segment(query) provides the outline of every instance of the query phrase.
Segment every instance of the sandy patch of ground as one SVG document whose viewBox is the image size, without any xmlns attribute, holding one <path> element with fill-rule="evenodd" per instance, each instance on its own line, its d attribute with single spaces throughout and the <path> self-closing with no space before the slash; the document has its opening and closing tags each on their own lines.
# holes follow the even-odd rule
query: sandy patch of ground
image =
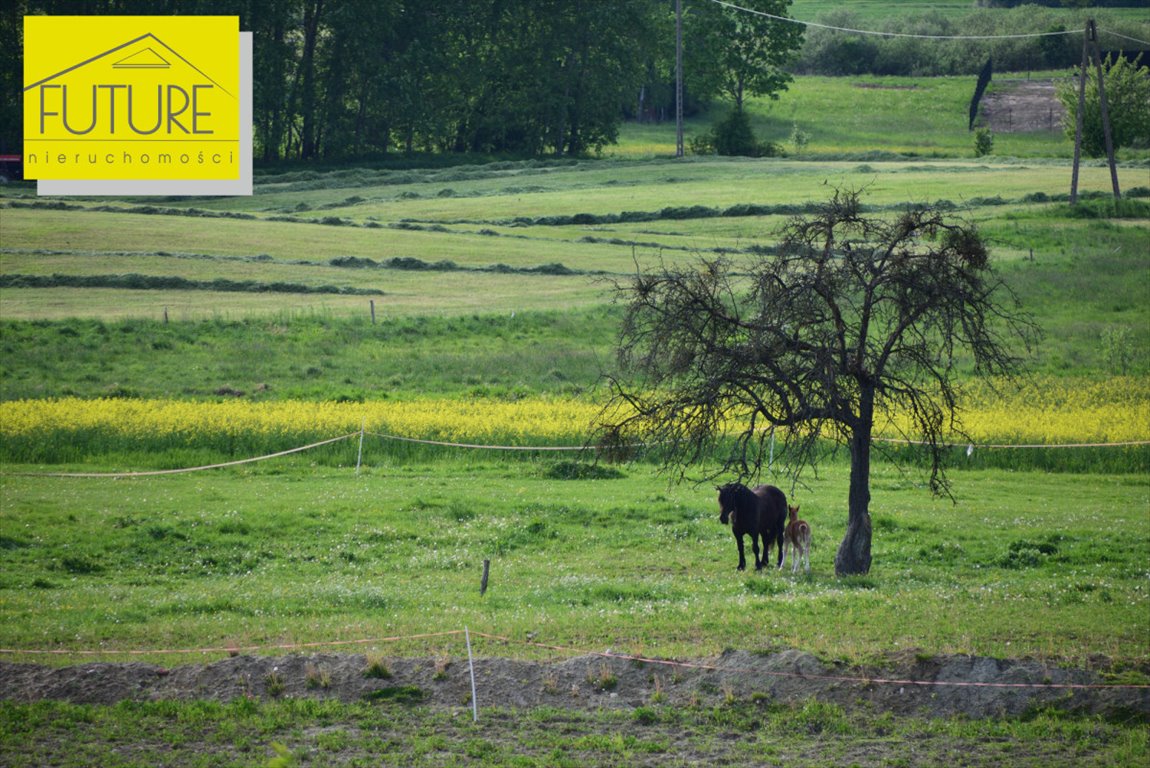
<svg viewBox="0 0 1150 768">
<path fill-rule="evenodd" d="M 980 106 L 980 116 L 995 133 L 1013 133 L 1060 130 L 1065 111 L 1056 96 L 1054 81 L 1048 80 L 1006 80 L 996 82 L 992 90 L 983 97 Z"/>
</svg>

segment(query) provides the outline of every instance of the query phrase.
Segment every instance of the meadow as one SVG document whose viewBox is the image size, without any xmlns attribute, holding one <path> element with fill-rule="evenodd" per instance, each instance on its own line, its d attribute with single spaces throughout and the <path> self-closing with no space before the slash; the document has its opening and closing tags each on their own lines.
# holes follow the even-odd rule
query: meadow
<svg viewBox="0 0 1150 768">
<path fill-rule="evenodd" d="M 530 634 L 558 644 L 675 658 L 707 657 L 730 647 L 758 651 L 797 646 L 824 658 L 867 663 L 897 650 L 1001 657 L 1036 656 L 1082 665 L 1097 653 L 1137 666 L 1145 659 L 1146 547 L 1145 476 L 1056 474 L 1028 484 L 1006 471 L 968 470 L 957 481 L 957 500 L 931 499 L 914 474 L 883 465 L 873 477 L 876 565 L 871 577 L 836 580 L 832 565 L 847 478 L 845 463 L 832 462 L 797 488 L 783 483 L 817 532 L 811 576 L 735 573 L 735 547 L 720 525 L 711 486 L 671 485 L 645 465 L 599 469 L 561 457 L 513 461 L 488 455 L 428 461 L 390 461 L 369 443 L 367 468 L 354 472 L 356 445 L 342 447 L 343 467 L 313 467 L 307 455 L 209 474 L 100 479 L 5 476 L 5 495 L 4 648 L 99 651 L 101 657 L 138 649 L 224 648 L 411 635 L 470 627 L 522 640 Z M 456 638 L 370 648 L 390 655 L 458 653 Z M 492 560 L 491 588 L 480 597 L 479 573 L 484 558 Z M 1104 524 L 1111 533 L 1104 542 L 1093 533 Z"/>
<path fill-rule="evenodd" d="M 1100 368 L 1098 339 L 1107 328 L 1129 328 L 1136 371 L 1147 367 L 1145 325 L 1136 320 L 1145 285 L 1141 257 L 1147 233 L 1145 167 L 1122 168 L 1121 179 L 1131 195 L 1117 218 L 1105 211 L 1105 201 L 1089 202 L 1076 217 L 1057 198 L 1068 176 L 1065 166 L 1046 164 L 760 162 L 703 159 L 687 161 L 630 161 L 467 171 L 473 181 L 426 181 L 418 198 L 401 199 L 410 185 L 390 185 L 387 172 L 347 179 L 338 171 L 308 182 L 320 189 L 270 191 L 243 202 L 153 205 L 70 203 L 72 210 L 11 206 L 0 211 L 4 224 L 3 272 L 12 282 L 4 290 L 5 320 L 123 317 L 193 321 L 320 314 L 368 319 L 371 305 L 379 318 L 502 314 L 601 307 L 610 300 L 610 284 L 642 265 L 714 255 L 751 260 L 784 220 L 822 199 L 830 186 L 865 187 L 864 201 L 875 211 L 894 211 L 914 201 L 943 204 L 981 225 L 991 238 L 1005 277 L 1053 324 L 1039 366 Z M 120 275 L 169 276 L 208 283 L 214 279 L 378 290 L 373 297 L 257 290 L 245 293 L 162 289 L 21 287 L 22 277 L 50 279 L 54 275 L 95 278 Z M 258 209 L 241 219 L 204 214 L 207 205 L 242 205 Z M 1105 168 L 1086 168 L 1082 184 L 1092 194 L 1109 188 Z M 327 200 L 322 210 L 287 215 L 267 210 L 297 207 L 304 197 Z M 543 175 L 559 189 L 522 192 L 521 178 Z M 1083 259 L 1104 259 L 1106 268 L 1087 275 L 1097 286 L 1080 284 Z M 493 176 L 501 182 L 498 190 L 485 189 Z M 36 205 L 13 199 L 8 205 Z"/>
<path fill-rule="evenodd" d="M 958 16 L 970 12 L 972 4 L 963 0 L 949 0 L 945 2 L 934 3 L 922 2 L 918 0 L 857 0 L 851 3 L 851 10 L 862 18 L 873 20 L 879 20 L 889 17 L 893 9 L 897 8 L 897 13 L 904 14 L 928 11 L 933 11 L 948 15 Z M 795 0 L 791 5 L 791 14 L 794 18 L 813 19 L 835 9 L 839 5 L 823 0 Z"/>
<path fill-rule="evenodd" d="M 763 655 L 799 647 L 828 662 L 884 666 L 894 658 L 935 659 L 947 653 L 997 658 L 1041 658 L 1070 669 L 1093 669 L 1102 684 L 1146 685 L 1146 474 L 1033 474 L 984 469 L 960 473 L 955 502 L 932 498 L 914 475 L 884 463 L 873 474 L 876 567 L 867 578 L 835 579 L 832 563 L 847 481 L 845 463 L 832 461 L 791 495 L 816 530 L 811 574 L 736 572 L 734 545 L 719 523 L 710 486 L 671 485 L 643 462 L 616 469 L 553 459 L 510 460 L 488 454 L 395 460 L 368 446 L 369 466 L 356 474 L 354 445 L 340 448 L 344 467 L 315 466 L 308 454 L 244 468 L 185 475 L 115 479 L 4 476 L 3 647 L 56 651 L 61 655 L 5 654 L 5 660 L 44 663 L 115 661 L 176 666 L 245 654 L 360 652 L 364 671 L 410 657 L 435 660 L 455 677 L 465 668 L 460 636 L 426 637 L 470 628 L 475 654 L 555 662 L 600 651 L 684 660 L 713 659 L 732 648 Z M 112 707 L 51 702 L 0 705 L 0 738 L 8 765 L 146 765 L 159 759 L 175 765 L 324 765 L 687 765 L 703 762 L 882 765 L 930 765 L 960 751 L 967 765 L 1034 765 L 1071 758 L 1084 765 L 1137 765 L 1150 751 L 1145 727 L 1135 713 L 1104 719 L 1037 709 L 1022 718 L 940 719 L 810 701 L 800 707 L 729 693 L 716 704 L 674 705 L 655 694 L 638 710 L 598 709 L 574 691 L 569 704 L 535 710 L 508 708 L 481 684 L 481 719 L 471 724 L 466 694 L 447 710 L 417 703 L 426 692 L 408 690 L 409 703 L 316 701 L 273 693 L 291 680 L 273 673 L 249 684 L 272 694 L 233 702 L 126 702 Z M 487 593 L 478 591 L 483 559 L 492 562 Z"/>
<path fill-rule="evenodd" d="M 63 664 L 87 660 L 175 663 L 228 656 L 164 651 L 230 647 L 277 654 L 276 646 L 368 640 L 355 648 L 379 657 L 459 658 L 458 638 L 382 640 L 467 627 L 518 641 L 476 644 L 479 655 L 552 660 L 561 655 L 525 641 L 682 659 L 798 648 L 831 662 L 880 663 L 892 654 L 1033 657 L 1097 672 L 1106 683 L 1147 683 L 1150 529 L 1147 447 L 1014 449 L 994 445 L 1138 442 L 1150 440 L 1149 177 L 1137 152 L 1119 168 L 1126 201 L 1110 202 L 1106 168 L 1083 168 L 1084 203 L 1070 208 L 1066 139 L 1053 132 L 1000 139 L 995 157 L 973 159 L 964 117 L 971 84 L 959 78 L 855 85 L 812 77 L 777 105 L 756 104 L 759 129 L 781 141 L 797 120 L 813 137 L 802 155 L 770 160 L 666 157 L 674 126 L 629 126 L 607 158 L 260 170 L 253 198 L 40 201 L 28 185 L 0 188 L 0 647 L 5 661 Z M 847 462 L 829 447 L 818 474 L 764 476 L 787 490 L 816 529 L 812 574 L 736 573 L 734 543 L 719 524 L 712 486 L 670 482 L 644 457 L 615 466 L 586 453 L 510 452 L 401 444 L 378 435 L 517 446 L 581 447 L 614 356 L 613 286 L 646 265 L 711 257 L 754 260 L 781 225 L 839 186 L 862 187 L 869 211 L 889 215 L 912 203 L 938 203 L 988 233 L 996 265 L 1046 332 L 1027 381 L 998 395 L 963 368 L 973 453 L 954 449 L 954 500 L 930 497 L 913 449 L 885 446 L 872 476 L 875 566 L 866 578 L 835 579 L 832 560 L 846 521 Z M 549 743 L 508 708 L 472 729 L 450 714 L 402 704 L 340 705 L 273 701 L 231 705 L 0 705 L 0 764 L 147 765 L 173 743 L 181 765 L 309 764 L 558 765 L 673 764 L 685 754 L 740 762 L 934 764 L 962 753 L 971 764 L 1138 764 L 1148 753 L 1146 726 L 1039 712 L 1021 721 L 933 722 L 733 701 L 718 709 L 651 707 L 619 741 L 587 741 L 631 726 L 616 713 L 531 713 L 538 722 L 562 724 Z M 343 435 L 346 439 L 299 455 L 197 474 L 111 478 L 51 477 L 50 472 L 169 469 L 236 460 Z M 918 98 L 905 120 L 849 131 L 818 101 L 835 95 L 878 124 L 887 95 Z M 801 728 L 801 749 L 781 755 L 773 723 Z M 144 746 L 125 724 L 153 721 L 162 743 Z M 236 753 L 235 721 L 258 733 Z M 482 560 L 492 561 L 491 587 L 478 595 Z M 381 711 L 395 727 L 390 743 L 379 745 Z M 213 291 L 216 279 L 247 285 L 246 291 Z M 743 734 L 733 751 L 718 748 L 731 732 Z M 525 733 L 542 746 L 516 754 Z M 335 741 L 331 723 L 357 723 Z M 916 756 L 892 742 L 924 744 Z"/>
<path fill-rule="evenodd" d="M 921 0 L 851 0 L 848 8 L 860 18 L 873 24 L 888 19 L 893 15 L 908 15 L 929 12 L 951 17 L 957 17 L 975 13 L 1002 13 L 1003 9 L 983 7 L 983 3 L 966 0 L 944 0 L 940 2 L 925 2 Z M 843 4 L 824 0 L 793 0 L 790 7 L 790 15 L 794 18 L 805 20 L 814 20 L 831 11 L 843 8 Z M 1132 7 L 1091 9 L 1097 13 L 1141 19 L 1138 7 Z"/>
</svg>

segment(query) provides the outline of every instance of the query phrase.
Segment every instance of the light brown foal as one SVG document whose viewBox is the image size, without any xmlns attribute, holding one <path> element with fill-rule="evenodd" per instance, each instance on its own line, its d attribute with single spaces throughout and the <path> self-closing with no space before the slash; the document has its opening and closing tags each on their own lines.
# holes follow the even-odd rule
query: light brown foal
<svg viewBox="0 0 1150 768">
<path fill-rule="evenodd" d="M 797 572 L 800 559 L 804 561 L 805 572 L 809 573 L 810 569 L 809 558 L 811 539 L 811 528 L 807 522 L 798 518 L 799 506 L 788 506 L 788 523 L 785 530 L 784 539 L 784 550 L 792 551 L 792 573 Z M 785 564 L 785 551 L 784 557 L 779 566 L 780 571 Z"/>
</svg>

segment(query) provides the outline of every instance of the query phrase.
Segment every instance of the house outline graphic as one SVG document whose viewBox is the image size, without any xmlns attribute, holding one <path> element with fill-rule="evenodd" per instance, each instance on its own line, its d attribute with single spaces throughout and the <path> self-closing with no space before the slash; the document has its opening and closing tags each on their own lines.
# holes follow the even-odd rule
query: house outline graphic
<svg viewBox="0 0 1150 768">
<path fill-rule="evenodd" d="M 185 64 L 228 96 L 234 99 L 234 94 L 212 77 L 165 43 L 157 36 L 150 32 L 139 36 L 30 84 L 22 89 L 26 92 L 46 84 L 67 74 L 87 66 L 136 44 L 149 39 L 155 42 L 174 57 Z M 161 61 L 165 61 L 165 65 L 135 66 L 121 64 L 125 61 L 139 55 L 141 51 L 126 56 L 118 62 L 112 64 L 112 68 L 133 69 L 145 68 L 150 69 L 168 68 L 172 65 L 165 60 L 157 53 L 153 52 Z"/>
<path fill-rule="evenodd" d="M 113 69 L 167 69 L 171 67 L 171 63 L 155 52 L 153 48 L 149 47 L 131 54 L 111 65 Z"/>
</svg>

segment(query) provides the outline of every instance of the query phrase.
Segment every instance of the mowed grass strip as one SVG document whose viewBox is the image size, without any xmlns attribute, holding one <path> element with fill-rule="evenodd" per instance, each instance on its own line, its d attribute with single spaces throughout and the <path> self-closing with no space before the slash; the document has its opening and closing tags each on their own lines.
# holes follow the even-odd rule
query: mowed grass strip
<svg viewBox="0 0 1150 768">
<path fill-rule="evenodd" d="M 272 186 L 250 198 L 230 198 L 219 204 L 229 211 L 252 214 L 262 219 L 283 215 L 316 222 L 338 216 L 359 224 L 385 224 L 402 221 L 487 223 L 582 213 L 595 215 L 699 206 L 725 208 L 740 204 L 799 204 L 826 199 L 826 185 L 869 187 L 863 203 L 881 205 L 946 199 L 960 205 L 966 200 L 998 196 L 1007 200 L 1038 192 L 1053 195 L 1070 191 L 1068 161 L 1001 162 L 990 158 L 975 160 L 862 161 L 805 161 L 770 159 L 690 157 L 633 162 L 591 161 L 551 169 L 545 184 L 523 185 L 487 179 L 391 185 L 385 182 L 348 185 L 339 171 L 320 175 L 313 188 L 277 193 Z M 1081 169 L 1080 190 L 1106 192 L 1111 188 L 1107 168 L 1092 163 Z M 1125 188 L 1145 185 L 1145 174 L 1136 168 L 1120 168 L 1120 180 Z M 209 201 L 165 202 L 165 207 L 211 210 Z M 65 227 L 60 236 L 78 234 Z M 25 247 L 18 239 L 6 247 Z M 250 219 L 233 220 L 236 224 L 252 223 Z M 119 206 L 127 210 L 140 207 L 126 204 Z M 6 220 L 14 212 L 4 210 Z"/>
<path fill-rule="evenodd" d="M 545 311 L 558 306 L 577 308 L 599 306 L 605 301 L 604 287 L 585 277 L 566 277 L 457 273 L 423 275 L 399 273 L 379 285 L 384 296 L 358 296 L 187 291 L 142 291 L 95 288 L 73 289 L 5 289 L 0 292 L 6 320 L 63 320 L 86 317 L 110 320 L 147 318 L 159 321 L 166 315 L 173 321 L 240 320 L 256 317 L 289 320 L 295 317 L 369 318 L 373 301 L 380 321 L 392 317 L 469 315 L 476 313 L 507 314 L 526 311 Z"/>
<path fill-rule="evenodd" d="M 718 249 L 733 251 L 770 243 L 783 216 L 712 216 L 745 205 L 797 206 L 825 199 L 827 186 L 866 187 L 865 204 L 887 206 L 947 200 L 965 214 L 992 221 L 1011 214 L 1018 201 L 1029 195 L 1058 195 L 1066 184 L 1067 168 L 1014 166 L 821 164 L 756 161 L 699 161 L 698 165 L 650 164 L 647 181 L 619 188 L 597 172 L 600 186 L 584 188 L 583 171 L 556 169 L 574 186 L 562 191 L 512 195 L 358 203 L 346 209 L 314 215 L 313 223 L 152 215 L 89 210 L 3 209 L 5 253 L 0 253 L 0 271 L 6 274 L 91 274 L 112 269 L 190 276 L 207 271 L 234 273 L 266 282 L 271 276 L 295 272 L 283 262 L 331 263 L 335 259 L 418 259 L 428 264 L 450 262 L 461 267 L 533 269 L 555 264 L 579 272 L 631 272 L 636 258 L 660 254 L 671 261 Z M 339 272 L 290 274 L 293 282 L 360 286 L 376 277 L 367 271 L 350 274 Z M 147 254 L 192 254 L 249 259 L 246 263 L 154 261 Z M 1108 187 L 1105 169 L 1095 168 L 1083 172 L 1083 191 Z M 627 211 L 642 211 L 666 218 L 631 223 L 608 220 Z M 587 213 L 587 220 L 558 227 L 547 224 L 548 217 L 569 219 Z M 109 267 L 82 255 L 109 255 Z M 119 263 L 125 253 L 139 254 L 138 261 Z M 1136 183 L 1138 172 L 1131 169 L 1125 186 Z M 692 207 L 699 206 L 705 218 L 693 218 Z M 327 218 L 345 225 L 321 224 Z M 425 223 L 403 224 L 409 217 Z"/>
<path fill-rule="evenodd" d="M 260 293 L 256 294 L 219 293 L 207 291 L 144 291 L 97 288 L 71 289 L 52 288 L 48 289 L 7 289 L 0 291 L 5 318 L 13 320 L 64 320 L 84 317 L 110 320 L 150 318 L 159 321 L 166 315 L 173 321 L 200 321 L 206 319 L 237 320 L 253 316 L 267 317 L 318 316 L 345 317 L 369 314 L 370 309 L 369 298 L 353 296 Z"/>
<path fill-rule="evenodd" d="M 864 203 L 884 204 L 947 199 L 959 204 L 968 199 L 997 195 L 1009 199 L 1035 192 L 1053 194 L 1069 191 L 1069 168 L 1062 163 L 1022 165 L 981 161 L 942 160 L 909 162 L 757 160 L 744 158 L 689 157 L 682 160 L 656 160 L 634 163 L 585 161 L 581 166 L 553 168 L 546 186 L 480 182 L 449 182 L 391 187 L 341 188 L 335 179 L 331 189 L 252 197 L 252 204 L 290 207 L 304 201 L 324 201 L 324 209 L 297 213 L 298 217 L 319 220 L 336 214 L 358 221 L 490 222 L 582 213 L 599 215 L 629 211 L 657 211 L 669 207 L 701 206 L 723 208 L 741 204 L 798 204 L 826 199 L 826 185 L 869 187 Z M 1079 187 L 1084 191 L 1109 191 L 1109 176 L 1105 167 L 1083 167 Z M 1119 171 L 1126 188 L 1145 184 L 1145 174 L 1131 167 Z M 339 205 L 350 196 L 355 202 Z"/>
<path fill-rule="evenodd" d="M 501 264 L 517 267 L 536 267 L 557 262 L 581 271 L 614 269 L 630 263 L 631 247 L 492 236 L 479 233 L 402 229 L 329 226 L 313 223 L 150 216 L 141 214 L 27 209 L 4 209 L 4 252 L 0 257 L 4 272 L 14 272 L 7 264 L 28 251 L 135 252 L 143 254 L 174 253 L 248 257 L 265 255 L 282 261 L 300 260 L 320 263 L 351 256 L 381 261 L 398 257 L 418 258 L 430 263 L 448 260 L 463 266 L 486 267 Z M 88 271 L 99 266 L 88 262 Z M 362 280 L 362 273 L 350 273 Z"/>
</svg>

